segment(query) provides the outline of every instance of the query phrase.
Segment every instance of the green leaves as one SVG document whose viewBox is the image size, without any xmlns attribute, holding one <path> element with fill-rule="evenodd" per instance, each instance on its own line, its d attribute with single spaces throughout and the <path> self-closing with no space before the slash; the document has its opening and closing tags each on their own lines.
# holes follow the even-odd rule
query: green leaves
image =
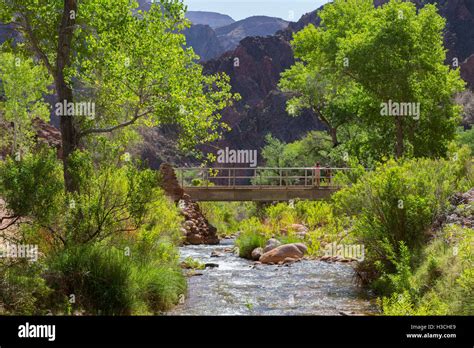
<svg viewBox="0 0 474 348">
<path fill-rule="evenodd" d="M 32 138 L 34 134 L 32 127 L 32 122 L 34 118 L 39 118 L 49 122 L 49 109 L 42 97 L 49 93 L 47 87 L 51 82 L 43 66 L 35 65 L 32 60 L 26 58 L 21 55 L 16 55 L 10 52 L 0 52 L 0 95 L 4 98 L 0 98 L 0 121 L 15 122 L 14 132 L 5 135 L 0 144 L 0 146 L 14 145 L 13 153 L 20 149 L 26 152 L 32 145 Z"/>
<path fill-rule="evenodd" d="M 53 151 L 45 150 L 36 155 L 28 154 L 20 161 L 16 161 L 10 158 L 0 164 L 0 190 L 1 196 L 7 203 L 7 208 L 14 216 L 25 217 L 32 217 L 36 223 L 43 225 L 47 225 L 51 223 L 56 219 L 58 211 L 61 207 L 63 200 L 63 186 L 62 171 Z"/>
<path fill-rule="evenodd" d="M 180 32 L 189 24 L 184 16 L 185 7 L 180 0 L 168 0 L 152 4 L 149 11 L 137 10 L 139 4 L 135 1 L 123 0 L 106 0 L 78 1 L 77 11 L 70 14 L 75 20 L 72 30 L 72 40 L 65 38 L 66 32 L 57 32 L 64 10 L 62 1 L 39 0 L 34 2 L 23 0 L 13 0 L 0 3 L 0 16 L 15 27 L 23 36 L 25 42 L 10 48 L 36 58 L 54 80 L 55 84 L 64 80 L 72 90 L 73 98 L 69 102 L 95 102 L 96 118 L 74 118 L 74 126 L 79 138 L 103 133 L 118 132 L 127 133 L 124 129 L 130 126 L 132 132 L 141 126 L 151 127 L 169 124 L 177 125 L 181 129 L 179 142 L 184 148 L 193 149 L 197 143 L 215 140 L 221 127 L 219 111 L 230 105 L 236 96 L 231 93 L 228 77 L 223 75 L 203 76 L 202 68 L 196 61 L 196 56 L 192 50 L 184 48 L 186 39 Z M 62 57 L 59 42 L 70 46 L 67 57 Z M 77 143 L 78 139 L 68 139 L 67 142 Z M 31 86 L 38 87 L 35 93 L 41 93 L 39 86 Z"/>
<path fill-rule="evenodd" d="M 90 15 L 85 34 L 86 48 L 83 56 L 77 58 L 75 71 L 79 72 L 78 77 L 92 93 L 97 105 L 98 117 L 92 122 L 84 120 L 81 127 L 84 135 L 107 131 L 110 127 L 119 130 L 124 125 L 153 127 L 168 124 L 178 125 L 181 130 L 181 143 L 184 147 L 191 148 L 198 142 L 214 140 L 219 124 L 218 111 L 230 105 L 233 98 L 227 76 L 203 76 L 201 66 L 195 62 L 196 56 L 192 50 L 184 48 L 185 38 L 180 32 L 186 25 L 183 14 L 184 8 L 180 1 L 167 1 L 162 3 L 163 7 L 155 3 L 148 12 L 136 12 L 126 1 L 108 2 L 106 7 L 89 5 L 83 9 Z"/>
<path fill-rule="evenodd" d="M 460 111 L 453 101 L 454 94 L 462 90 L 464 85 L 459 75 L 459 70 L 454 70 L 445 65 L 446 51 L 443 45 L 443 32 L 446 21 L 438 14 L 435 6 L 427 5 L 418 11 L 413 3 L 393 0 L 376 9 L 370 0 L 359 0 L 341 1 L 337 0 L 320 10 L 321 24 L 317 29 L 311 25 L 294 35 L 293 44 L 296 58 L 300 60 L 290 69 L 282 74 L 281 89 L 294 93 L 288 104 L 288 110 L 295 114 L 305 108 L 312 108 L 333 136 L 337 129 L 338 140 L 349 143 L 353 154 L 359 156 L 362 163 L 392 155 L 398 156 L 433 157 L 446 155 L 447 145 L 454 137 Z M 418 118 L 411 115 L 385 116 L 381 115 L 381 105 L 390 101 L 401 103 L 419 103 L 421 112 Z"/>
</svg>

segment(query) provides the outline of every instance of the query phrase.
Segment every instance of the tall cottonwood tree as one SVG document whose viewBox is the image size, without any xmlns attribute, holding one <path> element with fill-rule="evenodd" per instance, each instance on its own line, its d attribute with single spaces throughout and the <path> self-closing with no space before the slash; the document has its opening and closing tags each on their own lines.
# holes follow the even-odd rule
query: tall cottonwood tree
<svg viewBox="0 0 474 348">
<path fill-rule="evenodd" d="M 399 158 L 405 155 L 422 156 L 442 156 L 446 154 L 448 142 L 454 138 L 460 112 L 452 97 L 464 87 L 458 69 L 453 69 L 445 64 L 446 50 L 443 45 L 443 32 L 446 21 L 438 14 L 435 5 L 427 5 L 418 11 L 413 3 L 394 0 L 378 8 L 374 8 L 372 0 L 335 0 L 319 12 L 321 23 L 316 29 L 312 24 L 296 34 L 293 43 L 297 64 L 283 75 L 282 86 L 295 92 L 296 96 L 290 100 L 289 105 L 302 101 L 307 105 L 323 106 L 322 111 L 330 110 L 332 105 L 346 105 L 343 109 L 350 112 L 342 114 L 342 118 L 330 119 L 330 131 L 337 125 L 358 125 L 364 134 L 363 146 L 379 156 L 394 156 Z M 419 117 L 385 116 L 381 115 L 381 105 L 390 101 L 401 103 L 420 103 L 421 111 Z M 294 73 L 302 75 L 323 75 L 324 84 L 317 83 L 325 88 L 315 89 L 313 80 L 306 80 L 305 86 L 295 86 L 292 80 Z"/>
<path fill-rule="evenodd" d="M 139 11 L 137 2 L 133 0 L 5 0 L 0 3 L 0 21 L 12 24 L 21 35 L 21 41 L 14 48 L 32 56 L 45 67 L 53 79 L 58 102 L 67 104 L 82 101 L 93 102 L 97 104 L 95 119 L 80 117 L 60 117 L 60 129 L 62 138 L 65 187 L 69 193 L 78 189 L 70 164 L 71 155 L 87 137 L 110 132 L 134 125 L 156 126 L 165 123 L 173 123 L 181 126 L 182 144 L 190 146 L 198 142 L 214 139 L 219 125 L 219 110 L 230 104 L 233 99 L 227 77 L 222 75 L 204 76 L 192 50 L 184 48 L 185 40 L 180 31 L 187 25 L 184 16 L 185 7 L 180 0 L 166 0 L 153 4 L 148 12 Z"/>
</svg>

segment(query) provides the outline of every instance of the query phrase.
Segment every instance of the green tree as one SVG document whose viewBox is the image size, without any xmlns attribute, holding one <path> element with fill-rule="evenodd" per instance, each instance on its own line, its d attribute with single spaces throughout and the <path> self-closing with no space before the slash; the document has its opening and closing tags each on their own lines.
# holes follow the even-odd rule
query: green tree
<svg viewBox="0 0 474 348">
<path fill-rule="evenodd" d="M 43 95 L 47 94 L 47 87 L 50 82 L 47 73 L 43 67 L 39 65 L 35 66 L 32 60 L 17 56 L 10 52 L 1 52 L 0 57 L 0 121 L 8 123 L 13 123 L 13 135 L 8 129 L 3 131 L 0 148 L 10 147 L 12 155 L 25 152 L 31 144 L 31 139 L 33 135 L 32 128 L 32 119 L 39 118 L 45 120 L 49 120 L 49 111 L 47 105 L 43 99 Z"/>
<path fill-rule="evenodd" d="M 22 37 L 24 42 L 14 48 L 33 56 L 46 68 L 53 80 L 58 103 L 69 106 L 76 102 L 93 102 L 96 107 L 96 113 L 87 117 L 60 117 L 60 129 L 62 137 L 64 177 L 66 190 L 72 192 L 79 190 L 71 165 L 71 154 L 92 135 L 106 134 L 132 126 L 154 126 L 170 123 L 178 125 L 182 131 L 181 143 L 189 147 L 199 142 L 214 139 L 220 125 L 218 111 L 231 103 L 232 97 L 227 77 L 221 75 L 203 76 L 201 66 L 195 62 L 196 56 L 192 50 L 184 48 L 185 41 L 181 31 L 187 24 L 184 15 L 185 8 L 180 0 L 168 0 L 153 4 L 148 12 L 139 11 L 137 1 L 121 0 L 95 0 L 89 1 L 67 0 L 62 1 L 44 0 L 35 1 L 23 0 L 9 0 L 0 3 L 0 21 L 12 24 Z"/>
<path fill-rule="evenodd" d="M 317 28 L 310 25 L 295 35 L 293 46 L 298 63 L 283 75 L 282 88 L 296 92 L 296 96 L 289 103 L 289 107 L 295 104 L 313 108 L 327 119 L 330 132 L 342 125 L 346 128 L 355 125 L 362 130 L 358 145 L 381 157 L 386 155 L 400 157 L 404 155 L 439 157 L 446 154 L 448 143 L 454 138 L 459 117 L 460 109 L 453 101 L 453 95 L 463 89 L 463 83 L 459 75 L 459 70 L 453 70 L 444 64 L 446 57 L 442 34 L 445 27 L 445 20 L 438 14 L 435 5 L 427 5 L 418 11 L 413 3 L 395 0 L 375 9 L 371 0 L 336 0 L 320 11 L 321 25 Z M 415 112 L 391 117 L 383 114 L 383 107 L 391 102 L 420 107 L 418 116 Z M 315 76 L 317 84 L 303 76 Z M 294 75 L 299 76 L 299 82 L 291 82 Z"/>
</svg>

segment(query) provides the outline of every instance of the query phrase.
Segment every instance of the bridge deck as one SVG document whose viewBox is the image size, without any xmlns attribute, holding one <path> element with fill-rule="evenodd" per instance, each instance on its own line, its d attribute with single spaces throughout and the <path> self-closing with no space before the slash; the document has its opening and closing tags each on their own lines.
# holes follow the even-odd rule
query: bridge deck
<svg viewBox="0 0 474 348">
<path fill-rule="evenodd" d="M 338 175 L 346 173 L 352 169 L 347 168 L 310 167 L 306 168 L 265 168 L 261 167 L 245 168 L 227 167 L 223 168 L 176 168 L 178 181 L 186 193 L 195 201 L 286 201 L 294 199 L 313 200 L 322 200 L 327 199 L 341 187 Z"/>
<path fill-rule="evenodd" d="M 222 186 L 204 187 L 184 187 L 185 192 L 190 196 L 193 201 L 262 201 L 266 202 L 279 201 L 288 201 L 293 199 L 312 200 L 324 200 L 329 198 L 339 188 L 333 187 L 320 187 L 290 186 L 286 187 L 274 186 L 236 186 L 226 187 Z"/>
</svg>

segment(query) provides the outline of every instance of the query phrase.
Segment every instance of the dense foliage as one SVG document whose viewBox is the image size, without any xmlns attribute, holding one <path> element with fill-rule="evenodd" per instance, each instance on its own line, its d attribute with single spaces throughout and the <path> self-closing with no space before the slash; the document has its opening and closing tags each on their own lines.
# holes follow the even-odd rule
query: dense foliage
<svg viewBox="0 0 474 348">
<path fill-rule="evenodd" d="M 283 90 L 294 93 L 288 104 L 288 110 L 296 115 L 303 108 L 311 108 L 326 126 L 335 146 L 345 142 L 352 155 L 367 163 L 374 159 L 379 160 L 386 156 L 397 156 L 433 157 L 446 155 L 448 143 L 454 138 L 461 111 L 454 101 L 453 95 L 463 90 L 464 84 L 460 78 L 458 69 L 452 69 L 446 65 L 446 51 L 443 45 L 443 31 L 446 21 L 438 14 L 435 5 L 425 5 L 419 12 L 412 2 L 394 0 L 375 9 L 372 0 L 336 0 L 323 8 L 319 13 L 321 24 L 316 28 L 312 24 L 295 34 L 293 44 L 295 55 L 298 59 L 297 63 L 284 73 L 280 85 Z M 392 102 L 399 104 L 406 103 L 420 106 L 419 113 L 382 114 L 383 106 Z"/>
</svg>

